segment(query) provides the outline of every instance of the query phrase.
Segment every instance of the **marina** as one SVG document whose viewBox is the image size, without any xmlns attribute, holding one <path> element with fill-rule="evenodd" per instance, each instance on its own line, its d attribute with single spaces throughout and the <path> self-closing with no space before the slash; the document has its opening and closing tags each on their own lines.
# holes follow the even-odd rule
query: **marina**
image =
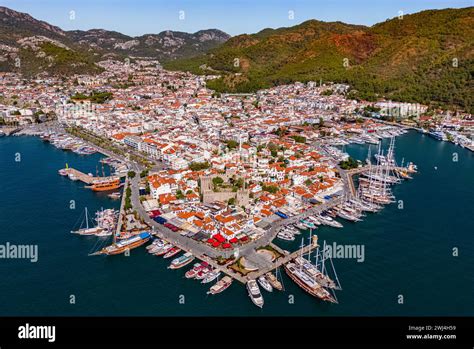
<svg viewBox="0 0 474 349">
<path fill-rule="evenodd" d="M 363 229 L 364 225 L 372 226 L 374 224 L 380 224 L 378 221 L 382 218 L 394 214 L 393 209 L 398 210 L 391 205 L 387 205 L 384 210 L 379 212 L 391 211 L 389 213 L 380 215 L 380 213 L 364 220 L 354 225 L 350 223 L 344 224 L 344 228 L 342 230 L 333 228 L 324 224 L 324 220 L 313 214 L 312 216 L 322 223 L 321 225 L 317 225 L 317 233 L 319 238 L 321 239 L 321 235 L 325 240 L 332 236 L 338 232 L 342 232 L 342 235 L 338 236 L 338 240 L 343 239 L 344 241 L 344 237 L 348 238 L 351 240 L 355 238 L 355 235 L 360 235 L 360 231 L 358 234 L 354 234 L 354 229 L 358 230 Z M 347 309 L 352 307 L 350 299 L 354 297 L 357 294 L 358 290 L 357 284 L 355 284 L 350 280 L 352 279 L 348 273 L 348 266 L 351 270 L 350 261 L 344 260 L 338 260 L 337 263 L 338 275 L 343 279 L 345 286 L 345 291 L 341 292 L 339 296 L 339 304 L 329 312 L 333 314 L 340 313 L 346 313 Z M 265 312 L 274 314 L 283 309 L 287 309 L 282 303 L 283 299 L 279 301 L 278 297 L 275 299 L 275 290 L 271 293 L 266 293 L 261 296 L 268 298 L 271 294 L 270 300 L 267 300 L 266 305 L 264 309 Z M 150 268 L 151 266 L 150 261 L 146 262 L 143 258 L 148 256 L 148 254 L 144 254 L 140 252 L 140 248 L 131 250 L 131 255 L 130 260 L 126 259 L 128 264 L 131 260 L 133 264 L 138 263 L 145 265 L 150 264 Z M 416 181 L 419 182 L 418 178 L 422 178 L 430 168 L 433 172 L 433 166 L 428 167 L 424 164 L 422 159 L 418 157 L 414 156 L 410 156 L 410 160 L 414 161 L 418 166 L 419 170 L 416 176 Z M 240 298 L 241 291 L 239 291 L 240 287 L 230 287 L 230 289 L 223 292 L 222 296 L 215 298 L 216 301 L 226 308 L 223 303 L 217 301 L 220 297 L 224 297 L 226 300 L 228 297 L 235 298 L 235 297 Z M 283 276 L 287 278 L 284 283 L 284 287 L 287 292 L 292 292 L 298 294 L 299 286 L 291 280 L 285 272 L 283 272 Z M 396 196 L 400 195 L 400 189 L 403 193 L 405 186 L 409 186 L 408 190 L 413 190 L 414 187 L 410 185 L 410 182 L 406 182 L 406 183 L 398 185 L 394 187 L 394 192 Z M 307 298 L 300 299 L 300 303 L 301 302 L 311 309 L 314 309 L 318 303 L 311 302 L 311 297 L 308 297 L 307 302 L 303 300 Z M 399 149 L 403 147 L 403 141 L 397 141 L 397 149 L 401 154 L 403 151 L 403 155 L 408 157 L 409 153 L 406 148 L 405 151 Z M 283 241 L 282 244 L 285 244 L 285 249 L 290 249 L 290 244 L 296 244 L 295 246 L 298 250 L 299 240 L 300 239 L 296 239 L 296 241 L 290 242 Z M 101 264 L 100 259 L 90 257 L 86 263 L 86 264 Z M 364 151 L 361 147 L 361 153 L 359 158 L 364 159 L 367 155 L 367 147 Z M 190 285 L 190 283 L 187 287 L 184 283 L 181 287 L 188 288 L 192 293 L 192 289 L 196 288 L 196 286 L 193 282 L 194 285 Z M 256 273 L 251 276 L 254 279 L 258 279 L 261 275 Z M 167 277 L 175 280 L 177 276 L 172 273 Z M 163 271 L 166 270 L 166 266 L 169 265 L 169 259 L 163 266 Z M 71 216 L 71 221 L 77 220 L 77 212 L 72 218 Z M 386 252 L 387 247 L 385 247 L 379 252 L 386 251 L 382 254 L 386 255 L 388 253 Z M 16 141 L 20 141 L 24 142 L 27 139 L 15 138 Z M 410 234 L 412 242 L 413 238 L 418 239 L 423 235 L 417 237 Z M 387 232 L 388 226 L 384 223 L 385 235 Z M 99 207 L 95 210 L 90 208 L 90 212 L 95 212 L 101 208 Z M 437 163 L 438 168 L 443 168 L 442 163 Z M 351 148 L 348 152 L 352 152 L 352 156 L 356 155 Z M 87 244 L 86 240 L 84 240 L 85 248 L 88 244 L 90 249 L 90 244 L 91 243 Z M 78 243 L 79 240 L 75 239 L 70 240 L 75 241 L 74 245 Z M 136 309 L 140 309 L 140 305 L 136 304 L 135 303 Z M 412 229 L 417 226 L 412 223 L 411 225 Z M 60 176 L 56 176 L 57 180 L 61 180 Z M 62 234 L 70 230 L 64 229 Z M 296 254 L 290 257 L 296 258 L 298 254 Z M 65 163 L 64 159 L 60 159 L 60 162 Z M 207 285 L 206 291 L 212 286 Z M 349 288 L 351 290 L 351 294 L 347 293 Z M 306 230 L 302 230 L 303 234 L 306 234 Z M 364 288 L 364 292 L 368 292 L 365 286 Z M 79 256 L 75 258 L 81 259 L 84 263 L 83 257 L 82 260 Z M 384 299 L 383 294 L 378 296 Z M 292 308 L 287 308 L 289 309 L 284 311 L 291 311 Z M 389 228 L 392 229 L 396 229 L 396 226 Z M 160 287 L 154 286 L 155 289 L 159 289 Z M 297 311 L 301 314 L 301 308 Z M 435 142 L 435 140 L 428 140 L 431 142 Z M 150 258 L 157 258 L 151 255 Z M 213 282 L 220 282 L 217 279 Z M 69 182 L 71 186 L 74 182 Z M 279 242 L 275 241 L 277 244 L 281 244 Z M 87 250 L 82 252 L 86 253 L 87 255 Z M 415 134 L 412 135 L 419 137 L 419 136 Z M 67 160 L 67 162 L 71 162 L 71 160 Z M 298 221 L 294 223 L 298 225 Z M 266 292 L 262 288 L 262 292 Z M 102 306 L 98 306 L 99 310 Z M 11 142 L 11 139 L 6 140 Z M 355 146 L 361 146 L 360 144 Z M 443 165 L 447 167 L 447 164 Z M 64 182 L 66 185 L 68 182 Z M 85 195 L 88 192 L 84 192 Z M 406 220 L 402 220 L 403 223 Z M 221 273 L 221 277 L 224 277 Z M 118 296 L 120 297 L 120 291 Z M 314 304 L 311 307 L 310 304 Z M 107 200 L 109 198 L 104 198 Z M 406 211 L 401 211 L 402 213 Z M 309 222 L 314 223 L 309 220 Z M 118 257 L 119 259 L 122 257 Z M 126 267 L 125 265 L 122 267 Z M 374 288 L 371 292 L 373 292 Z M 382 237 L 383 235 L 379 236 Z M 274 268 L 271 269 L 275 270 Z"/>
</svg>

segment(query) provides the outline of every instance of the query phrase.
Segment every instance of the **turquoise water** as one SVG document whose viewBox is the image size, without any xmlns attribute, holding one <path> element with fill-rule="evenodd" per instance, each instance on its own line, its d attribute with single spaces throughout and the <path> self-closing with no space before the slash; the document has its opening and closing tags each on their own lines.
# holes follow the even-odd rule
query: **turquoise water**
<svg viewBox="0 0 474 349">
<path fill-rule="evenodd" d="M 167 270 L 168 260 L 149 255 L 142 249 L 133 250 L 130 256 L 86 256 L 96 246 L 97 238 L 73 236 L 69 233 L 86 205 L 92 211 L 102 208 L 117 207 L 119 203 L 58 175 L 56 171 L 66 163 L 85 172 L 95 172 L 100 155 L 82 156 L 60 150 L 33 137 L 0 137 L 0 243 L 39 244 L 39 259 L 36 264 L 25 260 L 0 260 L 1 299 L 0 315 L 292 315 L 330 316 L 339 315 L 474 315 L 474 244 L 472 224 L 474 201 L 474 154 L 448 143 L 436 141 L 426 136 L 412 132 L 397 139 L 396 149 L 398 161 L 404 158 L 417 164 L 420 172 L 413 179 L 396 186 L 394 192 L 398 200 L 403 200 L 403 210 L 393 204 L 376 214 L 368 214 L 364 221 L 356 224 L 342 221 L 344 229 L 322 228 L 317 230 L 320 240 L 342 244 L 364 244 L 366 261 L 359 263 L 354 259 L 334 259 L 343 290 L 337 293 L 339 305 L 323 303 L 305 294 L 284 275 L 285 292 L 264 293 L 265 306 L 262 311 L 251 304 L 244 286 L 235 283 L 221 295 L 206 296 L 209 286 L 184 278 L 184 270 Z M 364 160 L 368 146 L 354 145 L 345 148 L 353 156 Z M 295 249 L 301 241 L 290 243 L 279 241 L 279 245 L 287 249 Z M 451 251 L 456 246 L 460 255 L 454 258 Z M 15 153 L 21 153 L 21 162 L 15 162 Z M 398 295 L 404 295 L 404 304 L 398 304 Z M 459 162 L 452 161 L 454 151 L 458 153 Z M 76 208 L 70 210 L 70 200 L 75 200 Z M 70 296 L 75 295 L 75 304 L 70 304 Z M 294 296 L 293 305 L 289 300 L 289 294 Z"/>
</svg>

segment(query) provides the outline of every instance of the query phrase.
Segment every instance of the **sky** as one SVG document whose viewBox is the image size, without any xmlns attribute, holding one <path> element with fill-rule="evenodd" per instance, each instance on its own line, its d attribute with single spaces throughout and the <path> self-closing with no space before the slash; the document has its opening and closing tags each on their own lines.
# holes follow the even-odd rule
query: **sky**
<svg viewBox="0 0 474 349">
<path fill-rule="evenodd" d="M 204 29 L 217 28 L 231 35 L 246 33 L 254 33 L 269 27 L 273 28 L 293 26 L 309 19 L 316 19 L 326 21 L 340 21 L 353 24 L 371 25 L 398 16 L 401 10 L 405 15 L 427 9 L 456 8 L 474 6 L 474 0 L 219 0 L 57 0 L 0 0 L 0 5 L 22 12 L 28 13 L 34 17 L 67 30 L 79 29 L 84 30 L 97 28 L 117 31 L 132 36 L 137 36 L 149 33 L 158 33 L 165 30 L 192 32 Z"/>
</svg>

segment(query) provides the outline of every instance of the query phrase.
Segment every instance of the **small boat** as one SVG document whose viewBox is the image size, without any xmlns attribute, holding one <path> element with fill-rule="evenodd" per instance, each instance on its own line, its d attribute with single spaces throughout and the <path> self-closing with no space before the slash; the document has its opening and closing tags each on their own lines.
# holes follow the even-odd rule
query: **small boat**
<svg viewBox="0 0 474 349">
<path fill-rule="evenodd" d="M 271 292 L 273 291 L 273 287 L 272 286 L 263 275 L 258 278 L 258 282 L 266 291 Z"/>
<path fill-rule="evenodd" d="M 279 290 L 279 291 L 283 290 L 283 286 L 281 283 L 273 273 L 269 272 L 265 274 L 265 276 L 267 280 L 273 288 Z"/>
<path fill-rule="evenodd" d="M 160 256 L 164 255 L 170 251 L 173 247 L 174 246 L 170 243 L 165 243 L 165 245 L 158 249 L 154 254 L 156 256 Z"/>
<path fill-rule="evenodd" d="M 85 213 L 84 220 L 81 226 L 82 226 L 85 221 L 86 226 L 77 230 L 71 231 L 72 234 L 76 234 L 85 236 L 96 235 L 100 233 L 104 232 L 105 229 L 97 225 L 98 226 L 89 227 L 89 221 L 90 219 L 88 215 L 88 210 L 86 206 L 85 208 Z"/>
<path fill-rule="evenodd" d="M 207 262 L 200 262 L 202 263 L 198 263 L 194 264 L 193 268 L 189 270 L 185 273 L 185 277 L 190 279 L 191 278 L 195 278 L 199 272 L 201 272 L 203 269 L 208 267 L 208 266 Z"/>
<path fill-rule="evenodd" d="M 206 277 L 200 282 L 204 284 L 209 283 L 213 281 L 219 277 L 221 273 L 220 271 L 216 270 L 214 271 L 209 272 L 206 276 Z"/>
<path fill-rule="evenodd" d="M 171 249 L 167 251 L 163 257 L 164 259 L 170 258 L 174 256 L 183 250 L 179 249 L 181 248 L 176 247 L 172 247 Z"/>
<path fill-rule="evenodd" d="M 292 234 L 286 231 L 280 231 L 279 233 L 278 231 L 277 237 L 283 240 L 288 241 L 293 241 L 295 240 L 295 236 Z"/>
<path fill-rule="evenodd" d="M 205 278 L 207 274 L 211 272 L 211 267 L 209 266 L 207 266 L 200 271 L 199 271 L 195 277 L 197 280 L 201 280 Z"/>
<path fill-rule="evenodd" d="M 255 280 L 249 280 L 246 285 L 248 292 L 249 296 L 254 304 L 259 307 L 262 308 L 264 304 L 264 300 L 257 283 Z"/>
<path fill-rule="evenodd" d="M 66 169 L 60 169 L 59 171 L 58 169 L 58 174 L 62 176 L 68 176 L 68 173 Z"/>
<path fill-rule="evenodd" d="M 168 268 L 171 269 L 177 269 L 181 268 L 190 263 L 194 260 L 194 256 L 190 253 L 188 252 L 173 260 Z"/>
<path fill-rule="evenodd" d="M 228 288 L 232 283 L 232 278 L 231 278 L 228 276 L 224 276 L 224 277 L 211 287 L 207 294 L 217 294 L 222 292 Z"/>
<path fill-rule="evenodd" d="M 119 192 L 115 192 L 107 195 L 109 196 L 108 197 L 115 200 L 118 199 L 122 198 L 121 197 L 121 193 Z"/>
</svg>

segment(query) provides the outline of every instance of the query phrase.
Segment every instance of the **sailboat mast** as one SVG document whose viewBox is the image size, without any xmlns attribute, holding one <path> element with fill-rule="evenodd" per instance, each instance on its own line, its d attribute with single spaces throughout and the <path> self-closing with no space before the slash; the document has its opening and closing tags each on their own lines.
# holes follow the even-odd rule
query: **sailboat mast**
<svg viewBox="0 0 474 349">
<path fill-rule="evenodd" d="M 311 245 L 312 231 L 312 228 L 310 228 L 310 234 L 308 240 L 309 238 L 309 244 Z M 311 246 L 310 247 L 308 253 L 308 261 L 311 262 L 310 255 L 311 257 Z"/>
<path fill-rule="evenodd" d="M 89 229 L 89 226 L 88 221 L 89 223 L 88 216 L 88 211 L 86 206 L 85 209 L 85 215 L 86 225 L 86 229 Z"/>
<path fill-rule="evenodd" d="M 321 271 L 324 275 L 325 266 L 325 262 L 326 246 L 326 241 L 324 240 L 323 246 L 322 257 L 322 262 Z"/>
</svg>

